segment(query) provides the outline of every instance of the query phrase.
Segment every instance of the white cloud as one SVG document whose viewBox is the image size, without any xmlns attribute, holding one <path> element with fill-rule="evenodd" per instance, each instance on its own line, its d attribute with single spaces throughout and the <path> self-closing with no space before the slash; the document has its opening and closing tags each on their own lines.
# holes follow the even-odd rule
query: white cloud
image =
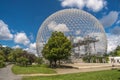
<svg viewBox="0 0 120 80">
<path fill-rule="evenodd" d="M 7 47 L 7 45 L 2 45 L 2 47 Z"/>
<path fill-rule="evenodd" d="M 81 30 L 77 30 L 76 33 L 76 35 L 79 35 L 81 32 Z"/>
<path fill-rule="evenodd" d="M 111 33 L 116 35 L 120 35 L 120 26 L 118 26 L 114 27 L 111 31 Z"/>
<path fill-rule="evenodd" d="M 116 11 L 111 11 L 108 15 L 104 16 L 100 21 L 103 25 L 105 27 L 110 27 L 111 26 L 117 21 L 119 13 Z"/>
<path fill-rule="evenodd" d="M 107 1 L 103 0 L 60 0 L 61 2 L 62 7 L 75 7 L 81 9 L 85 7 L 95 12 L 99 11 L 105 7 L 107 3 Z"/>
<path fill-rule="evenodd" d="M 36 43 L 31 43 L 29 47 L 31 48 L 29 49 L 34 49 L 35 51 L 36 47 Z"/>
<path fill-rule="evenodd" d="M 9 40 L 13 38 L 13 35 L 11 34 L 9 28 L 8 30 L 8 25 L 6 24 L 1 20 L 0 21 L 0 40 Z"/>
<path fill-rule="evenodd" d="M 77 7 L 81 9 L 85 6 L 85 0 L 60 0 L 62 1 L 61 5 L 64 7 Z"/>
<path fill-rule="evenodd" d="M 34 54 L 37 55 L 36 48 L 36 43 L 30 43 L 29 47 L 24 49 L 25 50 Z"/>
<path fill-rule="evenodd" d="M 33 32 L 32 34 L 31 32 L 29 38 L 32 40 L 34 40 Z"/>
<path fill-rule="evenodd" d="M 48 23 L 48 27 L 50 30 L 57 31 L 65 32 L 69 31 L 68 26 L 67 28 L 66 24 L 58 24 L 54 21 L 52 21 L 52 23 L 51 21 L 49 25 Z"/>
<path fill-rule="evenodd" d="M 76 37 L 73 42 L 76 43 L 77 43 L 81 40 L 83 40 L 83 38 L 81 37 Z"/>
<path fill-rule="evenodd" d="M 26 45 L 30 43 L 30 40 L 28 38 L 25 33 L 22 32 L 20 33 L 15 34 L 14 41 L 16 43 L 17 43 L 21 44 Z"/>
<path fill-rule="evenodd" d="M 107 2 L 104 0 L 87 0 L 86 5 L 86 7 L 94 11 L 95 12 L 99 11 L 104 7 L 105 7 Z"/>
<path fill-rule="evenodd" d="M 119 44 L 120 46 L 120 34 L 119 36 L 117 35 L 111 34 L 107 34 L 108 43 L 108 47 L 107 51 L 109 52 L 114 50 Z"/>
<path fill-rule="evenodd" d="M 15 48 L 21 48 L 20 45 L 17 45 L 12 47 L 13 48 L 17 49 Z"/>
<path fill-rule="evenodd" d="M 116 23 L 117 25 L 120 24 L 120 20 L 119 19 Z"/>
<path fill-rule="evenodd" d="M 64 24 L 58 24 L 54 29 L 55 31 L 59 31 L 64 32 L 69 31 L 68 27 Z"/>
</svg>

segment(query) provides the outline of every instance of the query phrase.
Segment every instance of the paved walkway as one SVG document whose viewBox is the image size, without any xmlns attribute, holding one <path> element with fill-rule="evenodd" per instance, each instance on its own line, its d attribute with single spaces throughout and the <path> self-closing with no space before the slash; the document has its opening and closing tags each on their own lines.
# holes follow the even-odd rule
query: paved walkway
<svg viewBox="0 0 120 80">
<path fill-rule="evenodd" d="M 110 64 L 99 64 L 89 63 L 91 64 L 86 63 L 82 63 L 80 64 L 67 64 L 67 65 L 75 67 L 76 68 L 70 69 L 72 68 L 59 68 L 55 69 L 57 73 L 53 74 L 26 74 L 16 75 L 12 73 L 11 69 L 12 65 L 8 65 L 7 67 L 0 69 L 0 80 L 21 80 L 23 76 L 48 76 L 59 75 L 64 74 L 75 73 L 84 72 L 99 71 L 104 70 L 108 70 L 112 69 L 112 65 Z M 120 68 L 120 64 L 119 63 L 118 67 L 115 68 Z"/>
<path fill-rule="evenodd" d="M 56 69 L 56 72 L 58 73 L 54 74 L 24 74 L 18 75 L 22 77 L 25 76 L 48 76 L 59 75 L 66 74 L 75 73 L 86 72 L 97 71 L 106 70 L 110 70 L 112 68 L 108 67 L 110 68 L 102 68 L 96 69 L 98 68 L 94 69 Z"/>
<path fill-rule="evenodd" d="M 86 72 L 96 71 L 107 70 L 111 70 L 112 68 L 112 64 L 107 64 L 109 63 L 105 64 L 107 63 L 99 63 L 101 64 L 97 63 L 99 64 L 93 63 L 83 63 L 79 64 L 67 64 L 67 65 L 75 67 L 75 68 L 70 69 L 72 68 L 59 68 L 55 69 L 57 73 L 55 74 L 30 74 L 18 75 L 21 76 L 50 76 L 57 75 L 66 74 L 73 73 Z M 114 67 L 116 68 L 120 68 L 120 64 L 119 67 Z"/>
<path fill-rule="evenodd" d="M 3 68 L 0 69 L 0 80 L 21 80 L 22 77 L 20 76 L 18 76 L 12 73 L 11 69 L 12 65 L 8 65 L 7 67 Z"/>
</svg>

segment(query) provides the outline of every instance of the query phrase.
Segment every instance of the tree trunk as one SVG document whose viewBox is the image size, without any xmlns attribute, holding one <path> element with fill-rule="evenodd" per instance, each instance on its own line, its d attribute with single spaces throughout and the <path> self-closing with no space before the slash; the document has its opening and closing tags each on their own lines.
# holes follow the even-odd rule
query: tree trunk
<svg viewBox="0 0 120 80">
<path fill-rule="evenodd" d="M 54 60 L 55 64 L 54 65 L 55 69 L 57 66 L 57 62 L 56 64 L 57 60 Z"/>
<path fill-rule="evenodd" d="M 60 58 L 59 60 L 59 68 L 60 66 Z"/>
<path fill-rule="evenodd" d="M 53 67 L 52 64 L 52 60 L 50 60 L 50 67 L 52 68 Z"/>
</svg>

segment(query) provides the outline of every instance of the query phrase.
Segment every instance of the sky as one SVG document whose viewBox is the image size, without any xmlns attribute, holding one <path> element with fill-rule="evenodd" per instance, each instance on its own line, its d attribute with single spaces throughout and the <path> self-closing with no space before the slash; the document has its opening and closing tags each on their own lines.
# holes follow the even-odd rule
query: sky
<svg viewBox="0 0 120 80">
<path fill-rule="evenodd" d="M 8 46 L 14 48 L 23 48 L 23 49 L 31 52 L 36 53 L 36 39 L 37 33 L 43 21 L 49 16 L 55 12 L 60 10 L 74 8 L 81 9 L 87 12 L 88 12 L 97 18 L 103 26 L 105 30 L 108 42 L 108 53 L 116 48 L 116 46 L 120 45 L 120 0 L 0 0 L 0 44 L 2 44 L 4 46 Z"/>
</svg>

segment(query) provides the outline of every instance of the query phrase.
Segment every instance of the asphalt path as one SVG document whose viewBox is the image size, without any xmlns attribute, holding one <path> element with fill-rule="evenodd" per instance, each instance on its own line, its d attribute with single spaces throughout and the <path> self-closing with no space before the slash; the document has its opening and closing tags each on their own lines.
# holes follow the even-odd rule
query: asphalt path
<svg viewBox="0 0 120 80">
<path fill-rule="evenodd" d="M 9 65 L 5 67 L 0 69 L 0 80 L 21 80 L 23 78 L 20 76 L 16 75 L 12 73 L 11 69 L 13 65 Z"/>
</svg>

